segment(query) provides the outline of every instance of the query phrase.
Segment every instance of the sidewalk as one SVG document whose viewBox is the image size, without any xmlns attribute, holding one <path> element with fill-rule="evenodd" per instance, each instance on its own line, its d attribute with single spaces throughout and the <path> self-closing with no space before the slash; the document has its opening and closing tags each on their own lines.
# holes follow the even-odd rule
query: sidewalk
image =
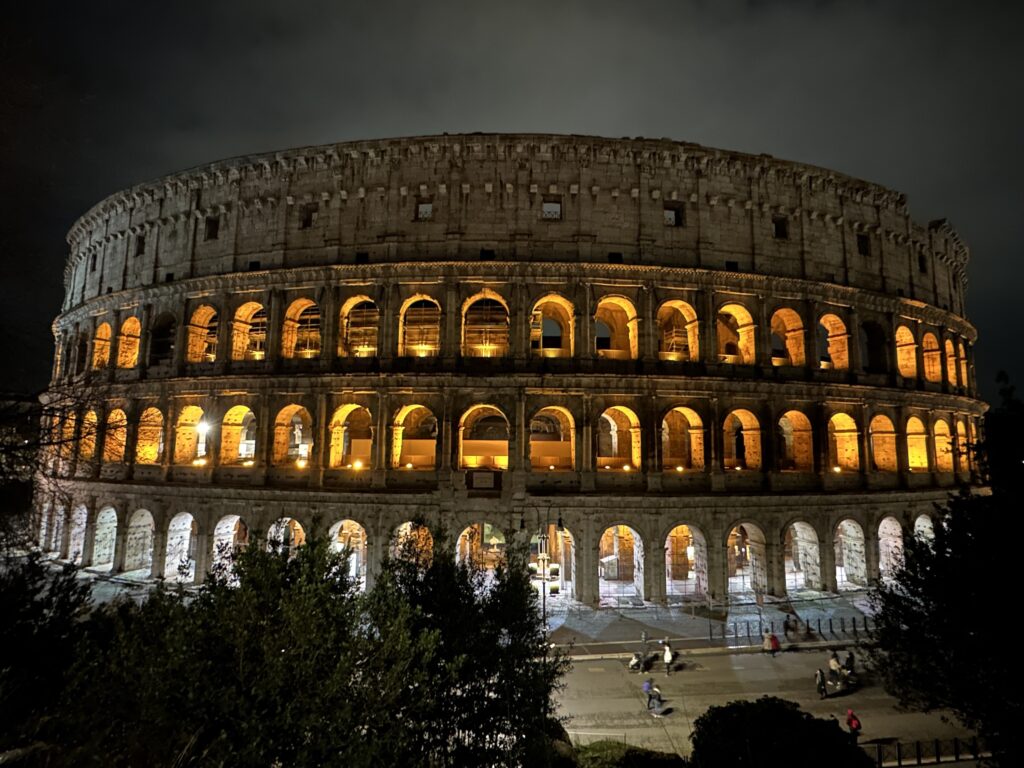
<svg viewBox="0 0 1024 768">
<path fill-rule="evenodd" d="M 668 638 L 674 650 L 684 655 L 732 653 L 760 650 L 763 631 L 772 631 L 779 637 L 784 650 L 814 649 L 848 646 L 866 638 L 865 626 L 871 623 L 865 592 L 845 592 L 838 595 L 807 591 L 789 600 L 766 602 L 762 607 L 753 602 L 713 606 L 710 612 L 706 603 L 669 606 L 647 604 L 642 607 L 593 608 L 571 603 L 558 606 L 548 617 L 551 642 L 569 652 L 573 659 L 627 658 L 641 649 L 642 632 L 648 634 L 647 654 L 658 653 L 658 641 Z M 800 621 L 799 631 L 785 636 L 782 623 L 787 618 Z M 810 623 L 810 636 L 804 629 Z"/>
</svg>

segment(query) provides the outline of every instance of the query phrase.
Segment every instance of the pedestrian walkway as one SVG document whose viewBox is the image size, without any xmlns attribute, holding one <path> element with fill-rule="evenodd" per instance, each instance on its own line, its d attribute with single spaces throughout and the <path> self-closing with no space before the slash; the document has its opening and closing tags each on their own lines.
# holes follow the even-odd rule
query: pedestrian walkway
<svg viewBox="0 0 1024 768">
<path fill-rule="evenodd" d="M 684 652 L 760 647 L 764 630 L 775 632 L 785 647 L 847 644 L 862 639 L 871 623 L 866 593 L 862 591 L 833 594 L 803 590 L 784 600 L 769 599 L 760 604 L 752 600 L 723 604 L 694 603 L 672 606 L 645 604 L 641 607 L 593 608 L 574 603 L 564 603 L 547 612 L 551 642 L 568 650 L 573 657 L 615 657 L 640 651 L 643 635 L 648 638 L 648 653 L 655 653 L 658 640 L 668 638 L 677 650 Z M 787 635 L 783 629 L 788 618 L 794 629 Z"/>
</svg>

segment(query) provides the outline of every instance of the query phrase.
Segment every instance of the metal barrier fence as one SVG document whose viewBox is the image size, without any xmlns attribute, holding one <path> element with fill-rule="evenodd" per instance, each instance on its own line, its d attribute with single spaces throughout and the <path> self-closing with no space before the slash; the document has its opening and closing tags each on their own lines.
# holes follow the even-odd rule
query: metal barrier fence
<svg viewBox="0 0 1024 768">
<path fill-rule="evenodd" d="M 992 755 L 977 738 L 965 739 L 953 738 L 911 742 L 875 743 L 863 744 L 862 747 L 879 768 L 886 766 L 913 766 L 976 761 Z"/>
<path fill-rule="evenodd" d="M 748 644 L 760 644 L 766 631 L 779 635 L 790 641 L 825 639 L 832 637 L 844 637 L 855 640 L 869 633 L 871 620 L 866 616 L 858 617 L 822 618 L 806 621 L 795 619 L 789 622 L 765 621 L 740 621 L 724 622 L 717 626 L 711 621 L 708 626 L 708 639 L 712 641 L 719 640 L 747 640 Z"/>
</svg>

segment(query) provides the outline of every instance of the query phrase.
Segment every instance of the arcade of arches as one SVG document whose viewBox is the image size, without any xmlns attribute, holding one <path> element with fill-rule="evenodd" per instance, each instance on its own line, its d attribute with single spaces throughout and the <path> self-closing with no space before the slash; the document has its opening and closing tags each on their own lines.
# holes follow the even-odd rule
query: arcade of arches
<svg viewBox="0 0 1024 768">
<path fill-rule="evenodd" d="M 888 578 L 900 560 L 905 535 L 932 536 L 931 511 L 885 513 L 866 519 L 812 513 L 777 528 L 748 518 L 725 529 L 707 523 L 707 513 L 697 513 L 697 519 L 652 529 L 649 525 L 614 521 L 606 525 L 568 510 L 549 520 L 538 527 L 512 515 L 503 519 L 485 513 L 473 514 L 453 542 L 457 559 L 470 560 L 489 572 L 501 561 L 508 542 L 516 538 L 528 542 L 535 586 L 553 599 L 571 599 L 604 606 L 637 605 L 647 601 L 667 603 L 730 599 L 748 602 L 761 594 L 783 596 L 806 592 L 832 592 L 864 588 L 876 580 Z M 77 506 L 68 512 L 54 505 L 45 510 L 40 547 L 89 569 L 192 584 L 202 581 L 209 571 L 224 568 L 238 549 L 249 545 L 251 530 L 267 530 L 268 545 L 293 549 L 304 544 L 311 531 L 323 531 L 337 551 L 348 553 L 349 576 L 360 589 L 371 584 L 384 556 L 431 555 L 435 544 L 427 527 L 408 521 L 384 526 L 342 516 L 327 524 L 302 516 L 269 517 L 244 512 L 206 515 L 188 511 L 158 512 L 102 504 Z M 833 519 L 828 525 L 811 521 Z M 635 513 L 620 520 L 639 519 Z"/>
</svg>

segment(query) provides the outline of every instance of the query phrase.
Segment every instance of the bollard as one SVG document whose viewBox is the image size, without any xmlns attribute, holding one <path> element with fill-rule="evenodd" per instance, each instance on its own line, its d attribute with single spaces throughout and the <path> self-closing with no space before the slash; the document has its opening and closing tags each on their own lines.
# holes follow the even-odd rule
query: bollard
<svg viewBox="0 0 1024 768">
<path fill-rule="evenodd" d="M 934 746 L 934 754 L 936 763 L 940 762 L 941 758 L 941 745 L 939 739 L 935 739 Z"/>
<path fill-rule="evenodd" d="M 954 762 L 959 762 L 960 758 L 960 745 L 958 737 L 954 737 L 953 742 L 953 750 Z"/>
<path fill-rule="evenodd" d="M 875 763 L 878 768 L 882 768 L 880 767 L 883 766 L 883 754 L 881 745 L 877 744 L 875 746 Z"/>
<path fill-rule="evenodd" d="M 820 637 L 822 633 L 821 620 L 820 616 L 817 620 L 817 632 Z"/>
<path fill-rule="evenodd" d="M 830 636 L 834 636 L 833 621 L 831 617 L 828 620 L 829 634 Z"/>
<path fill-rule="evenodd" d="M 900 742 L 897 741 L 895 745 L 896 747 L 896 766 L 903 766 L 902 759 L 902 751 Z"/>
<path fill-rule="evenodd" d="M 915 741 L 915 748 L 916 762 L 917 766 L 922 764 L 922 757 L 923 755 L 920 741 Z"/>
<path fill-rule="evenodd" d="M 775 633 L 774 624 L 774 620 L 771 620 L 770 623 L 770 631 L 773 635 Z"/>
<path fill-rule="evenodd" d="M 748 641 L 748 643 L 751 643 L 751 641 L 750 622 L 746 621 L 745 623 L 746 627 L 746 633 Z"/>
<path fill-rule="evenodd" d="M 840 621 L 841 632 L 845 635 L 845 618 L 841 616 Z"/>
</svg>

